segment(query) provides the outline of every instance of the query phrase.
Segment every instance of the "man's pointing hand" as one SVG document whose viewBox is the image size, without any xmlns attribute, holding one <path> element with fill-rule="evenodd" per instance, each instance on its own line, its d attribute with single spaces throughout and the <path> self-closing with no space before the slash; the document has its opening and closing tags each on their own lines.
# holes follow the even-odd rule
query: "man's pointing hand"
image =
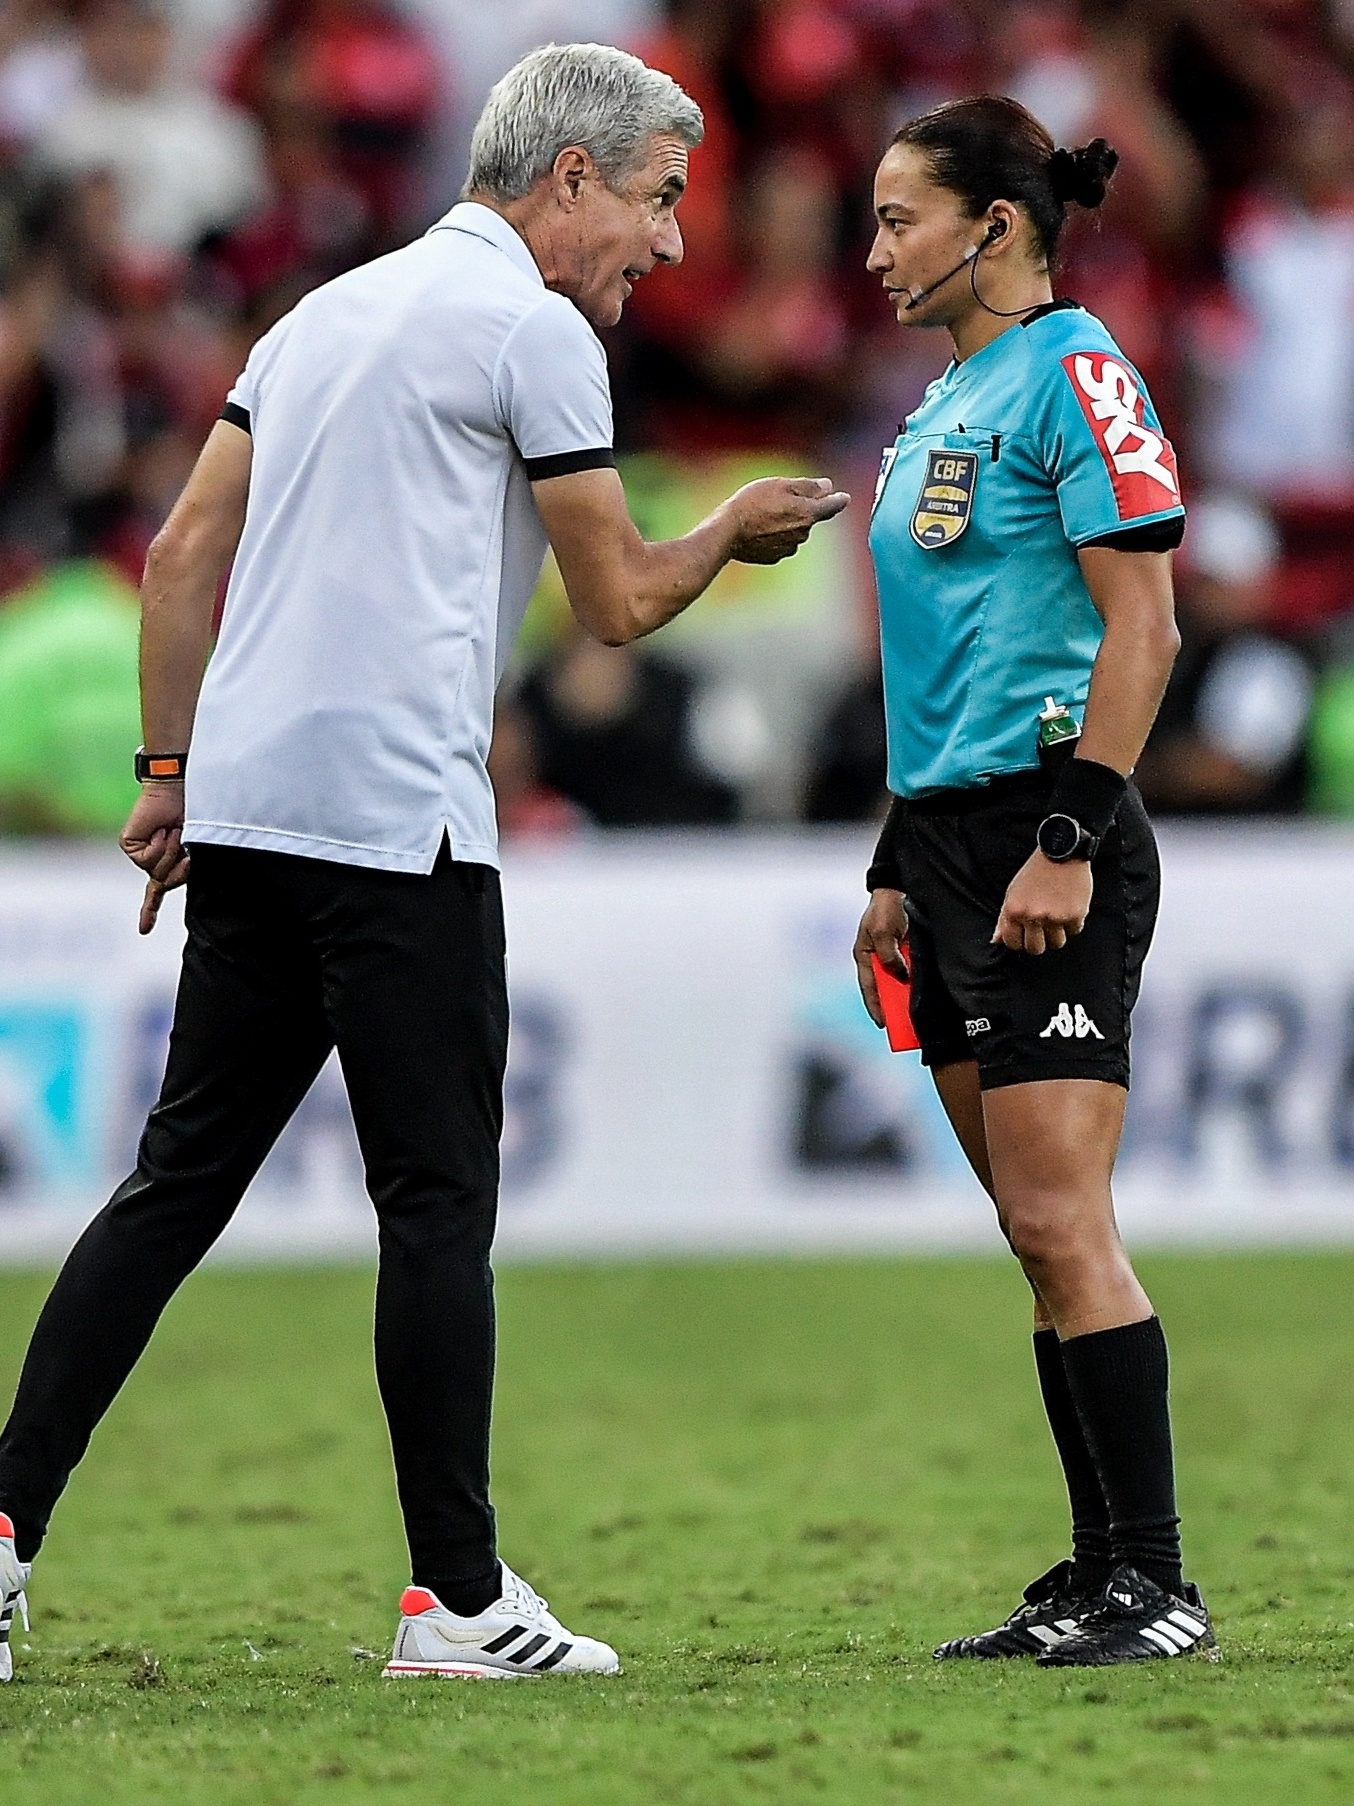
<svg viewBox="0 0 1354 1806">
<path fill-rule="evenodd" d="M 834 490 L 830 478 L 766 478 L 747 484 L 732 496 L 726 505 L 734 514 L 739 533 L 729 556 L 742 563 L 771 564 L 791 555 L 806 541 L 813 526 L 840 513 L 851 499 L 848 493 Z"/>
</svg>

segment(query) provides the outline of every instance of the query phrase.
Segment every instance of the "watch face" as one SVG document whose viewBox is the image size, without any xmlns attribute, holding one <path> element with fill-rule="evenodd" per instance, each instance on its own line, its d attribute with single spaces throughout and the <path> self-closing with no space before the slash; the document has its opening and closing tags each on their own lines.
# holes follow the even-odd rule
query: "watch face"
<svg viewBox="0 0 1354 1806">
<path fill-rule="evenodd" d="M 1045 819 L 1038 830 L 1038 844 L 1047 857 L 1055 861 L 1066 860 L 1075 852 L 1081 837 L 1081 827 L 1072 817 L 1061 814 L 1054 814 Z"/>
</svg>

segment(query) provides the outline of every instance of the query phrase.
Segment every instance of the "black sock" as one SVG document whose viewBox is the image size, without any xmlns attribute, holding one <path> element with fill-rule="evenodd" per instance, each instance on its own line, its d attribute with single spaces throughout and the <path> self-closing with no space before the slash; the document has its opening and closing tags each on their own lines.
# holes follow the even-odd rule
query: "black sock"
<svg viewBox="0 0 1354 1806">
<path fill-rule="evenodd" d="M 1147 1320 L 1066 1340 L 1060 1345 L 1066 1376 L 1109 1509 L 1112 1550 L 1115 1564 L 1128 1563 L 1168 1592 L 1179 1595 L 1183 1585 L 1168 1398 L 1168 1357 L 1164 1333 L 1156 1316 Z"/>
<path fill-rule="evenodd" d="M 430 1590 L 445 1608 L 458 1616 L 467 1617 L 477 1616 L 502 1595 L 503 1587 L 500 1563 L 495 1561 L 492 1568 L 482 1575 L 468 1579 L 453 1579 L 420 1573 L 413 1576 L 413 1584 Z"/>
<path fill-rule="evenodd" d="M 1113 1566 L 1109 1513 L 1096 1469 L 1088 1448 L 1064 1368 L 1061 1345 L 1055 1328 L 1035 1330 L 1032 1345 L 1046 1414 L 1065 1477 L 1071 1511 L 1074 1585 L 1078 1593 L 1097 1593 L 1108 1579 Z"/>
</svg>

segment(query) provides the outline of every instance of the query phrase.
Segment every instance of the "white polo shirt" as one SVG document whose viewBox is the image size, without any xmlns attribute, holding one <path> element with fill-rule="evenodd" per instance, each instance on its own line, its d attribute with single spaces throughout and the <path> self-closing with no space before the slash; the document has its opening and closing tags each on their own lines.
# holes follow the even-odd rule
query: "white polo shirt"
<svg viewBox="0 0 1354 1806">
<path fill-rule="evenodd" d="M 393 871 L 428 873 L 446 833 L 454 859 L 498 865 L 494 801 L 486 769 L 494 692 L 539 575 L 547 544 L 529 482 L 613 462 L 611 402 L 603 347 L 573 303 L 547 289 L 525 242 L 497 212 L 462 202 L 417 242 L 311 292 L 254 347 L 224 415 L 254 436 L 248 505 L 217 644 L 203 682 L 187 767 L 185 840 L 280 851 Z"/>
</svg>

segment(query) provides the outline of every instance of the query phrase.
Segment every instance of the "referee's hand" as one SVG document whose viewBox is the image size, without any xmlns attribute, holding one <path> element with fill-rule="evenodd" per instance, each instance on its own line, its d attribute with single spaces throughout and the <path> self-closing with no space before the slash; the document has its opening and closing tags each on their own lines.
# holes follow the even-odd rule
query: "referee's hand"
<svg viewBox="0 0 1354 1806">
<path fill-rule="evenodd" d="M 1009 885 L 992 939 L 1013 951 L 1037 955 L 1064 947 L 1069 937 L 1082 931 L 1091 903 L 1094 884 L 1090 862 L 1079 860 L 1056 864 L 1036 849 Z"/>
<path fill-rule="evenodd" d="M 738 533 L 729 554 L 732 559 L 745 563 L 771 564 L 793 555 L 807 539 L 814 525 L 841 513 L 851 499 L 848 493 L 834 490 L 829 478 L 764 479 L 747 484 L 731 497 L 726 505 L 733 513 Z"/>
<path fill-rule="evenodd" d="M 186 882 L 190 859 L 180 840 L 184 817 L 184 789 L 181 781 L 156 780 L 145 783 L 119 839 L 123 851 L 149 877 L 139 916 L 139 931 L 143 936 L 153 930 L 165 892 Z"/>
<path fill-rule="evenodd" d="M 862 999 L 871 1018 L 880 1029 L 886 1025 L 871 957 L 877 954 L 883 967 L 901 981 L 906 982 L 909 976 L 902 950 L 909 926 L 903 894 L 897 890 L 879 889 L 871 893 L 870 901 L 860 924 L 853 951 Z"/>
</svg>

